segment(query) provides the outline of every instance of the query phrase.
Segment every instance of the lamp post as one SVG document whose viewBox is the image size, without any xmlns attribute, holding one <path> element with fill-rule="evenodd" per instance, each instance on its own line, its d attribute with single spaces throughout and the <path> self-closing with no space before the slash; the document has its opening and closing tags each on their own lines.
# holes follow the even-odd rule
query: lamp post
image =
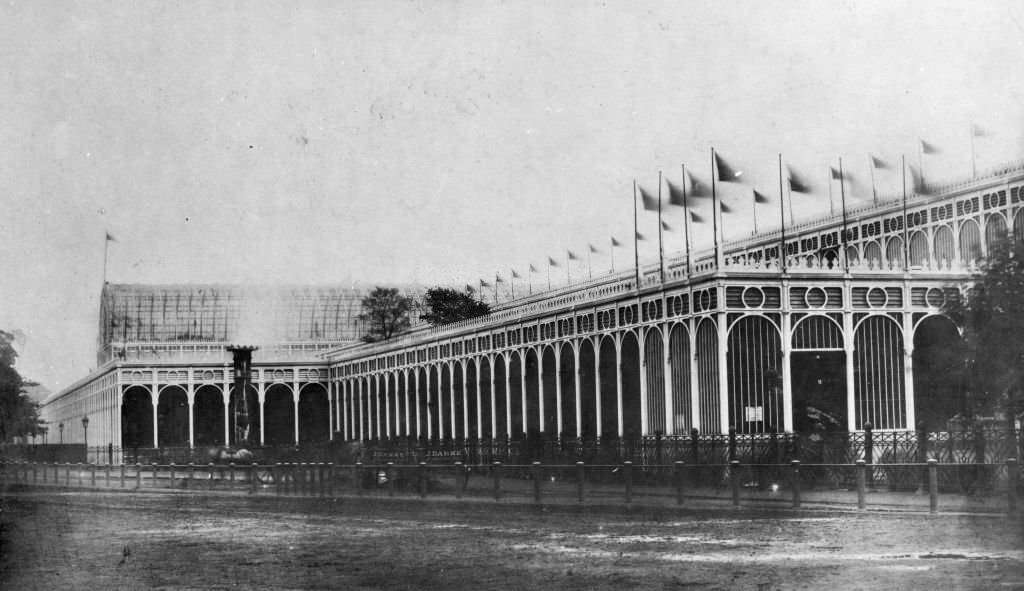
<svg viewBox="0 0 1024 591">
<path fill-rule="evenodd" d="M 84 440 L 86 451 L 86 460 L 88 463 L 88 442 L 87 433 L 89 422 L 88 416 L 83 416 L 82 420 L 82 424 L 84 433 Z"/>
<path fill-rule="evenodd" d="M 64 426 L 63 422 L 59 422 L 60 441 L 59 439 L 60 444 L 63 444 L 63 436 Z"/>
</svg>

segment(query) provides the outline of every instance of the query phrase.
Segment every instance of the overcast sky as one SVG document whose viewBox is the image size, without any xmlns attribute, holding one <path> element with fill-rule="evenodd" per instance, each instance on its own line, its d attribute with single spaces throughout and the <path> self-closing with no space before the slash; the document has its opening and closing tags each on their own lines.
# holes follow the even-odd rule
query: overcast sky
<svg viewBox="0 0 1024 591">
<path fill-rule="evenodd" d="M 658 170 L 678 181 L 682 163 L 707 180 L 711 146 L 744 172 L 743 183 L 722 190 L 737 213 L 726 221 L 728 236 L 750 235 L 751 188 L 778 199 L 777 153 L 816 184 L 813 195 L 794 197 L 798 219 L 828 212 L 828 166 L 841 156 L 855 179 L 853 205 L 870 196 L 867 155 L 916 163 L 919 137 L 943 149 L 923 162 L 928 178 L 955 178 L 970 174 L 970 123 L 988 132 L 975 142 L 979 169 L 1024 156 L 1024 3 L 1004 2 L 404 2 L 44 2 L 33 0 L 0 6 L 0 251 L 0 328 L 22 330 L 20 372 L 57 390 L 93 368 L 105 232 L 112 233 L 107 280 L 134 283 L 224 282 L 465 284 L 537 265 L 534 286 L 545 283 L 546 259 L 595 244 L 594 272 L 608 270 L 608 237 L 617 236 L 616 267 L 631 261 L 633 179 L 656 192 Z M 761 229 L 778 226 L 777 201 L 758 207 Z M 894 192 L 898 187 L 898 168 L 875 175 L 879 192 Z M 641 214 L 641 231 L 656 236 L 656 217 Z M 666 251 L 681 249 L 682 235 L 666 233 Z M 656 258 L 656 241 L 641 246 L 641 259 Z M 699 244 L 709 245 L 710 232 L 697 227 Z"/>
</svg>

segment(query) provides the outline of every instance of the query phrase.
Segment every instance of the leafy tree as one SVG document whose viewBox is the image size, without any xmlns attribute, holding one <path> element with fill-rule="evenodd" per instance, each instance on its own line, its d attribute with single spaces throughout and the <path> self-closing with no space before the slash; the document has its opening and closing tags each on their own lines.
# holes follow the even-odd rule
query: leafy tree
<svg viewBox="0 0 1024 591">
<path fill-rule="evenodd" d="M 410 312 L 413 307 L 413 301 L 410 297 L 403 295 L 395 288 L 376 287 L 372 292 L 362 299 L 362 311 L 358 318 L 365 323 L 365 332 L 361 340 L 368 342 L 376 342 L 385 341 L 409 328 L 410 324 Z"/>
<path fill-rule="evenodd" d="M 42 434 L 44 427 L 38 415 L 38 405 L 25 393 L 25 387 L 36 385 L 24 380 L 14 367 L 17 355 L 13 346 L 14 336 L 7 332 L 0 330 L 0 442 L 7 442 L 16 437 L 27 437 Z"/>
<path fill-rule="evenodd" d="M 982 268 L 982 272 L 968 291 L 965 300 L 949 305 L 946 312 L 964 329 L 966 379 L 970 393 L 970 412 L 988 414 L 1003 409 L 1011 417 L 1023 410 L 1024 376 L 1024 306 L 1024 242 L 1003 240 L 992 247 Z"/>
<path fill-rule="evenodd" d="M 435 326 L 489 314 L 490 310 L 489 305 L 475 298 L 473 289 L 467 285 L 465 292 L 443 287 L 435 287 L 427 290 L 423 299 L 423 307 L 425 312 L 421 314 L 420 318 Z"/>
</svg>

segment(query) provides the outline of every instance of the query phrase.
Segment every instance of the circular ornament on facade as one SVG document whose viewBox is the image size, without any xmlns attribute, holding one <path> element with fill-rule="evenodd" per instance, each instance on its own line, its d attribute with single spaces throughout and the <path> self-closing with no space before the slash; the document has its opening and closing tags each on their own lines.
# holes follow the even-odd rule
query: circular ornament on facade
<svg viewBox="0 0 1024 591">
<path fill-rule="evenodd" d="M 627 307 L 623 309 L 623 314 L 624 324 L 630 324 L 634 322 L 633 315 L 633 311 L 631 307 Z"/>
<path fill-rule="evenodd" d="M 143 379 L 143 374 L 140 370 L 135 370 L 130 373 L 130 376 L 133 381 L 142 381 Z"/>
<path fill-rule="evenodd" d="M 673 296 L 670 300 L 671 312 L 673 316 L 678 316 L 683 314 L 683 304 L 681 296 Z"/>
<path fill-rule="evenodd" d="M 170 371 L 167 373 L 166 380 L 168 382 L 175 382 L 180 380 L 179 372 L 175 371 Z"/>
<path fill-rule="evenodd" d="M 759 308 L 763 306 L 765 301 L 765 296 L 763 290 L 758 287 L 746 287 L 742 294 L 742 300 L 745 307 L 750 308 Z"/>
<path fill-rule="evenodd" d="M 203 372 L 201 377 L 202 381 L 208 382 L 212 382 L 214 379 L 214 372 L 210 370 L 207 370 Z"/>
<path fill-rule="evenodd" d="M 280 369 L 277 369 L 272 372 L 272 374 L 274 381 L 283 381 L 285 376 L 285 375 L 284 371 Z"/>
<path fill-rule="evenodd" d="M 827 302 L 827 293 L 822 287 L 811 287 L 805 292 L 804 296 L 805 304 L 810 308 L 818 309 L 824 307 Z"/>
<path fill-rule="evenodd" d="M 698 296 L 698 303 L 700 311 L 706 311 L 710 309 L 711 305 L 711 295 L 709 290 L 702 290 Z"/>
<path fill-rule="evenodd" d="M 926 293 L 926 302 L 929 307 L 936 308 L 940 308 L 945 305 L 946 301 L 945 292 L 940 288 L 933 287 L 928 289 Z"/>
<path fill-rule="evenodd" d="M 318 381 L 319 379 L 319 370 L 315 368 L 309 370 L 308 377 L 309 375 L 309 381 Z"/>
<path fill-rule="evenodd" d="M 611 327 L 613 323 L 613 316 L 611 311 L 605 310 L 600 313 L 600 318 L 602 327 L 607 328 Z"/>
<path fill-rule="evenodd" d="M 882 308 L 888 303 L 888 294 L 884 289 L 877 287 L 873 287 L 868 290 L 867 297 L 867 302 L 870 308 Z"/>
</svg>

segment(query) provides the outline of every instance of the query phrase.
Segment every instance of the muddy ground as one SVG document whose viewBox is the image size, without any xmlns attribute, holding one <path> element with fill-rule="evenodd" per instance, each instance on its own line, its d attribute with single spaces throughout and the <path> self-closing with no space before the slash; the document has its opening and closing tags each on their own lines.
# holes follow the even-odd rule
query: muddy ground
<svg viewBox="0 0 1024 591">
<path fill-rule="evenodd" d="M 330 500 L 165 493 L 30 492 L 5 492 L 0 501 L 0 588 L 7 589 L 515 589 L 999 589 L 1024 589 L 1024 520 L 995 516 L 720 509 L 655 510 L 640 508 L 624 512 L 577 511 L 571 508 L 508 507 L 405 500 Z"/>
</svg>

